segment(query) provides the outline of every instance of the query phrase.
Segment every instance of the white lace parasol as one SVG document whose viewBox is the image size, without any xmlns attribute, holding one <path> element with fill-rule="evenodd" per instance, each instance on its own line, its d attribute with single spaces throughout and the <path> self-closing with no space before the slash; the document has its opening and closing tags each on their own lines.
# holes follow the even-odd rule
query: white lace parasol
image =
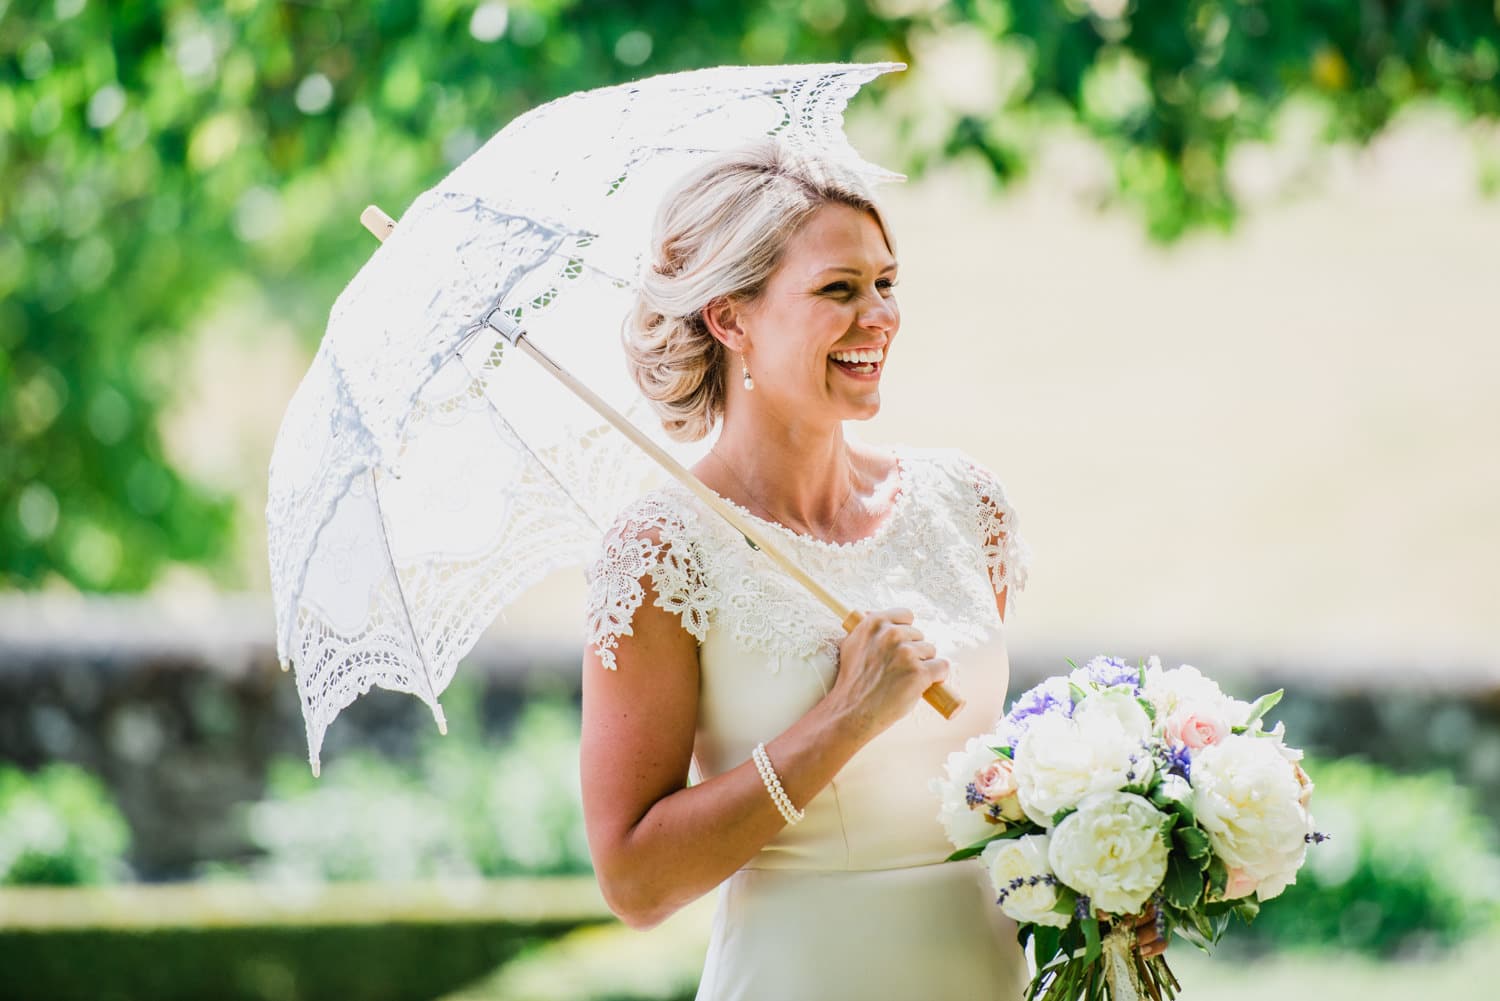
<svg viewBox="0 0 1500 1001">
<path fill-rule="evenodd" d="M 618 337 L 655 211 L 664 192 L 699 160 L 767 135 L 778 135 L 799 152 L 844 161 L 874 179 L 899 177 L 860 159 L 842 134 L 842 110 L 860 85 L 900 64 L 719 67 L 567 96 L 520 116 L 412 206 L 335 302 L 321 347 L 287 409 L 271 460 L 267 516 L 272 586 L 282 667 L 294 666 L 315 774 L 325 731 L 340 711 L 373 686 L 415 694 L 446 728 L 438 701 L 457 665 L 499 610 L 549 571 L 587 558 L 619 504 L 639 490 L 651 466 L 638 450 L 528 359 L 482 321 L 496 309 L 525 325 L 529 338 L 642 429 L 659 427 L 626 374 Z"/>
</svg>

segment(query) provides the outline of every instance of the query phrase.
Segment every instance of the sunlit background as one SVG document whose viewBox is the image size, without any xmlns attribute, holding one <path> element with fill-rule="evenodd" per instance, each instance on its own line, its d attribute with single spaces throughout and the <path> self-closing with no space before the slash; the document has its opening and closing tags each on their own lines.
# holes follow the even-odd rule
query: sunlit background
<svg viewBox="0 0 1500 1001">
<path fill-rule="evenodd" d="M 868 87 L 847 116 L 858 149 L 912 178 L 881 192 L 899 243 L 903 321 L 868 440 L 962 447 L 1001 475 L 1035 557 L 1007 630 L 1016 687 L 1099 651 L 1195 664 L 1243 696 L 1282 686 L 1290 742 L 1308 748 L 1318 826 L 1335 837 L 1312 850 L 1297 884 L 1207 958 L 1180 940 L 1168 954 L 1192 999 L 1482 997 L 1500 942 L 1500 387 L 1500 5 L 1488 0 L 1302 4 L 1198 0 L 758 0 L 748 3 L 402 0 L 368 3 L 0 3 L 0 997 L 690 999 L 707 941 L 708 898 L 646 934 L 613 923 L 594 890 L 578 812 L 577 699 L 582 573 L 550 577 L 494 624 L 445 698 L 451 734 L 439 738 L 416 700 L 376 691 L 333 724 L 320 780 L 310 778 L 292 678 L 276 669 L 263 518 L 271 442 L 337 293 L 375 248 L 357 215 L 371 201 L 395 215 L 521 110 L 578 89 L 715 63 L 900 59 L 912 68 Z"/>
</svg>

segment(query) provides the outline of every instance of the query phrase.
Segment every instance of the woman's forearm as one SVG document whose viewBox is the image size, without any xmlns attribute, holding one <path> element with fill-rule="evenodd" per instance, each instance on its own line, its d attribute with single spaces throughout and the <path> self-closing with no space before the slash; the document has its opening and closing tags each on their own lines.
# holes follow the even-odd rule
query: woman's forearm
<svg viewBox="0 0 1500 1001">
<path fill-rule="evenodd" d="M 680 789 L 656 801 L 601 858 L 596 851 L 597 876 L 611 906 L 632 927 L 649 927 L 716 887 L 756 855 L 786 824 L 752 760 L 747 759 L 738 766 L 691 787 Z M 767 753 L 792 804 L 800 810 L 823 789 L 867 739 L 858 720 L 833 708 L 825 700 L 766 744 Z"/>
</svg>

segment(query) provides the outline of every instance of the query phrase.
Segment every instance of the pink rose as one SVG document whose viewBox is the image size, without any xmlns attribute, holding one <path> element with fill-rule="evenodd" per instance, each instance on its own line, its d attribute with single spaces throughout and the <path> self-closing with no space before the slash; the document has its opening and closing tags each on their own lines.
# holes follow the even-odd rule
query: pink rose
<svg viewBox="0 0 1500 1001">
<path fill-rule="evenodd" d="M 1229 867 L 1228 872 L 1228 878 L 1223 897 L 1227 900 L 1235 900 L 1246 896 L 1255 891 L 1257 884 L 1255 879 L 1241 867 Z"/>
<path fill-rule="evenodd" d="M 1017 792 L 1017 787 L 1013 774 L 1013 762 L 1005 758 L 997 758 L 976 772 L 974 782 L 977 792 L 989 802 L 995 803 Z"/>
<path fill-rule="evenodd" d="M 975 792 L 988 804 L 984 812 L 994 819 L 1019 820 L 1024 816 L 1017 795 L 1017 786 L 1013 773 L 1013 761 L 1005 758 L 997 758 L 975 772 L 974 783 Z M 998 816 L 996 811 L 987 807 L 999 807 Z"/>
<path fill-rule="evenodd" d="M 1180 710 L 1168 717 L 1163 726 L 1164 735 L 1169 741 L 1185 745 L 1194 750 L 1220 743 L 1231 733 L 1228 724 L 1220 717 L 1191 710 Z"/>
</svg>

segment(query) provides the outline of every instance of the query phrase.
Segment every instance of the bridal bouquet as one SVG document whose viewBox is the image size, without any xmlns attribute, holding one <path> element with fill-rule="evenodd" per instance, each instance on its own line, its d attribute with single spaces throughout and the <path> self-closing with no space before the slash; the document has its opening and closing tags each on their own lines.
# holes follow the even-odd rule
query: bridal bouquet
<svg viewBox="0 0 1500 1001">
<path fill-rule="evenodd" d="M 1173 929 L 1205 950 L 1220 939 L 1233 913 L 1250 922 L 1261 905 L 1294 881 L 1309 842 L 1327 837 L 1314 831 L 1307 805 L 1314 785 L 1298 763 L 1303 753 L 1284 744 L 1284 723 L 1266 731 L 1261 718 L 1283 695 L 1278 690 L 1251 704 L 1229 697 L 1192 666 L 1163 671 L 1156 657 L 1135 666 L 1117 658 L 1097 657 L 1068 675 L 1050 678 L 1019 697 L 994 730 L 947 757 L 945 778 L 933 781 L 941 800 L 939 819 L 957 850 L 949 860 L 980 856 L 994 885 L 1000 909 L 1020 924 L 1020 942 L 1033 941 L 1037 970 L 1027 1001 L 1045 992 L 1048 1001 L 1103 998 L 1106 988 L 1113 1001 L 1174 997 L 1180 986 L 1161 956 L 1143 960 L 1133 945 L 1136 920 L 1154 902 L 1158 933 L 1164 941 Z"/>
</svg>

